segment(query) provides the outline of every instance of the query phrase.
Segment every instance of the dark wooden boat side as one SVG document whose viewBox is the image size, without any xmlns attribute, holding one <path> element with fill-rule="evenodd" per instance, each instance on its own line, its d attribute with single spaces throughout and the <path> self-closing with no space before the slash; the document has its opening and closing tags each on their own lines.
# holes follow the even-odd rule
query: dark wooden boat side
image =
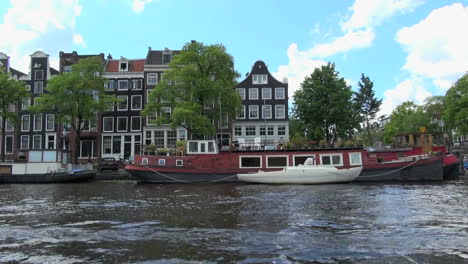
<svg viewBox="0 0 468 264">
<path fill-rule="evenodd" d="M 0 183 L 8 184 L 25 183 L 34 183 L 38 184 L 47 183 L 65 183 L 84 182 L 89 181 L 94 179 L 95 175 L 95 171 L 74 171 L 73 173 L 67 172 L 56 173 L 40 174 L 15 175 L 10 175 L 0 174 Z"/>
</svg>

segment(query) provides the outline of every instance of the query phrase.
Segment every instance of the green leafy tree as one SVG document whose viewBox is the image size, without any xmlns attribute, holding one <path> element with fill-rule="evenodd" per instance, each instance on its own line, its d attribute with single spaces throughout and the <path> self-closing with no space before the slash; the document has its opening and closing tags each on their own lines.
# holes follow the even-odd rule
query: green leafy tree
<svg viewBox="0 0 468 264">
<path fill-rule="evenodd" d="M 454 129 L 458 134 L 463 135 L 468 135 L 468 74 L 466 74 L 458 80 L 447 92 L 445 96 L 445 104 L 446 108 L 443 114 L 443 119 L 448 127 Z"/>
<path fill-rule="evenodd" d="M 377 99 L 374 92 L 373 88 L 374 84 L 367 75 L 361 74 L 361 79 L 359 83 L 358 82 L 359 90 L 354 99 L 361 121 L 365 123 L 365 129 L 367 134 L 365 143 L 369 145 L 374 145 L 374 140 L 371 125 L 371 121 L 375 119 L 377 113 L 380 109 L 382 103 L 382 99 Z"/>
<path fill-rule="evenodd" d="M 431 116 L 425 111 L 423 106 L 417 106 L 414 102 L 408 101 L 401 104 L 394 109 L 390 117 L 390 121 L 386 124 L 384 132 L 384 143 L 389 144 L 394 143 L 394 139 L 398 134 L 413 133 L 419 133 L 419 128 L 423 126 L 427 127 L 427 131 L 435 131 L 435 125 L 431 121 Z"/>
<path fill-rule="evenodd" d="M 154 122 L 158 124 L 167 123 L 174 129 L 179 126 L 186 128 L 189 133 L 201 136 L 215 135 L 217 122 L 225 119 L 225 115 L 233 117 L 241 105 L 240 97 L 234 88 L 236 85 L 235 78 L 240 75 L 234 70 L 234 61 L 232 56 L 226 52 L 225 46 L 219 45 L 205 45 L 199 42 L 186 43 L 178 56 L 177 54 L 174 58 L 160 83 L 149 93 L 149 100 L 142 112 L 143 115 L 149 115 L 153 113 L 159 113 Z M 169 106 L 172 110 L 170 115 L 163 113 Z"/>
<path fill-rule="evenodd" d="M 72 144 L 72 157 L 73 163 L 77 164 L 79 154 L 80 138 L 85 121 L 96 120 L 98 112 L 104 112 L 108 105 L 116 101 L 115 97 L 106 93 L 104 87 L 105 80 L 102 76 L 103 64 L 99 57 L 90 57 L 81 60 L 76 64 L 72 66 L 72 72 L 67 73 L 50 79 L 46 88 L 47 92 L 38 98 L 36 105 L 30 107 L 30 110 L 37 113 L 41 113 L 51 111 L 56 115 L 56 119 L 61 123 L 70 124 L 72 133 L 76 135 L 75 140 Z"/>
<path fill-rule="evenodd" d="M 301 85 L 301 89 L 297 90 L 294 95 L 294 99 L 295 105 L 294 110 L 294 117 L 302 122 L 302 126 L 305 130 L 308 138 L 317 139 L 317 137 L 324 138 L 328 143 L 333 143 L 339 138 L 350 138 L 356 131 L 359 124 L 355 105 L 352 99 L 353 93 L 350 86 L 348 86 L 343 78 L 339 77 L 339 73 L 335 70 L 335 66 L 332 62 L 320 68 L 315 69 L 313 73 L 304 80 Z"/>
<path fill-rule="evenodd" d="M 29 94 L 25 85 L 22 81 L 18 81 L 12 78 L 9 73 L 5 72 L 4 69 L 0 68 L 0 115 L 2 123 L 1 126 L 1 144 L 0 142 L 1 150 L 1 160 L 5 162 L 5 136 L 6 124 L 7 120 L 13 123 L 17 123 L 19 119 L 16 111 L 10 111 L 10 106 L 13 105 L 17 106 L 23 98 L 27 98 Z"/>
</svg>

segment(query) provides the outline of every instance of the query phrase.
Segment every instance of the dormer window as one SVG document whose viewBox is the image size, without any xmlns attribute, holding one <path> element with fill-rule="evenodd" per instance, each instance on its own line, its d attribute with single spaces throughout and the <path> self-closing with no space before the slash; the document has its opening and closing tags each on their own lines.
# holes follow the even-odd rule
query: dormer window
<svg viewBox="0 0 468 264">
<path fill-rule="evenodd" d="M 128 71 L 128 62 L 120 62 L 120 71 Z"/>
<path fill-rule="evenodd" d="M 252 84 L 267 84 L 268 82 L 268 75 L 266 74 L 255 74 L 253 75 L 252 76 Z"/>
<path fill-rule="evenodd" d="M 171 60 L 171 56 L 172 57 L 170 53 L 167 53 L 163 54 L 163 64 L 169 64 Z"/>
</svg>

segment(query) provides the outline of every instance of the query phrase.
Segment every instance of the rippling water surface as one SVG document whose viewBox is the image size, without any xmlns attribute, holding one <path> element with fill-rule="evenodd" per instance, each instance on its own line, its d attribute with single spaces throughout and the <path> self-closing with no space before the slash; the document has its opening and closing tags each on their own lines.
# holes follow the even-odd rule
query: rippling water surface
<svg viewBox="0 0 468 264">
<path fill-rule="evenodd" d="M 82 184 L 32 185 L 0 185 L 0 262 L 13 263 L 239 263 L 468 263 L 468 184 L 461 181 L 435 184 L 384 184 L 374 185 L 354 184 L 307 186 L 287 186 L 223 184 L 211 185 L 144 185 L 131 182 L 98 182 Z"/>
</svg>

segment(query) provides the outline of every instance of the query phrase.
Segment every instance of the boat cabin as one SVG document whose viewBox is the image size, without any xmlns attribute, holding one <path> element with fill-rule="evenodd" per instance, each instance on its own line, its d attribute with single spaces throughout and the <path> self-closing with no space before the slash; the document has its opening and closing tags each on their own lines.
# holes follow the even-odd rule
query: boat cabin
<svg viewBox="0 0 468 264">
<path fill-rule="evenodd" d="M 18 151 L 18 157 L 17 162 L 6 162 L 0 163 L 0 174 L 7 175 L 11 175 L 36 174 L 56 172 L 62 171 L 66 171 L 66 165 L 68 164 L 69 158 L 68 159 L 69 152 L 66 150 L 29 150 L 27 151 Z"/>
</svg>

